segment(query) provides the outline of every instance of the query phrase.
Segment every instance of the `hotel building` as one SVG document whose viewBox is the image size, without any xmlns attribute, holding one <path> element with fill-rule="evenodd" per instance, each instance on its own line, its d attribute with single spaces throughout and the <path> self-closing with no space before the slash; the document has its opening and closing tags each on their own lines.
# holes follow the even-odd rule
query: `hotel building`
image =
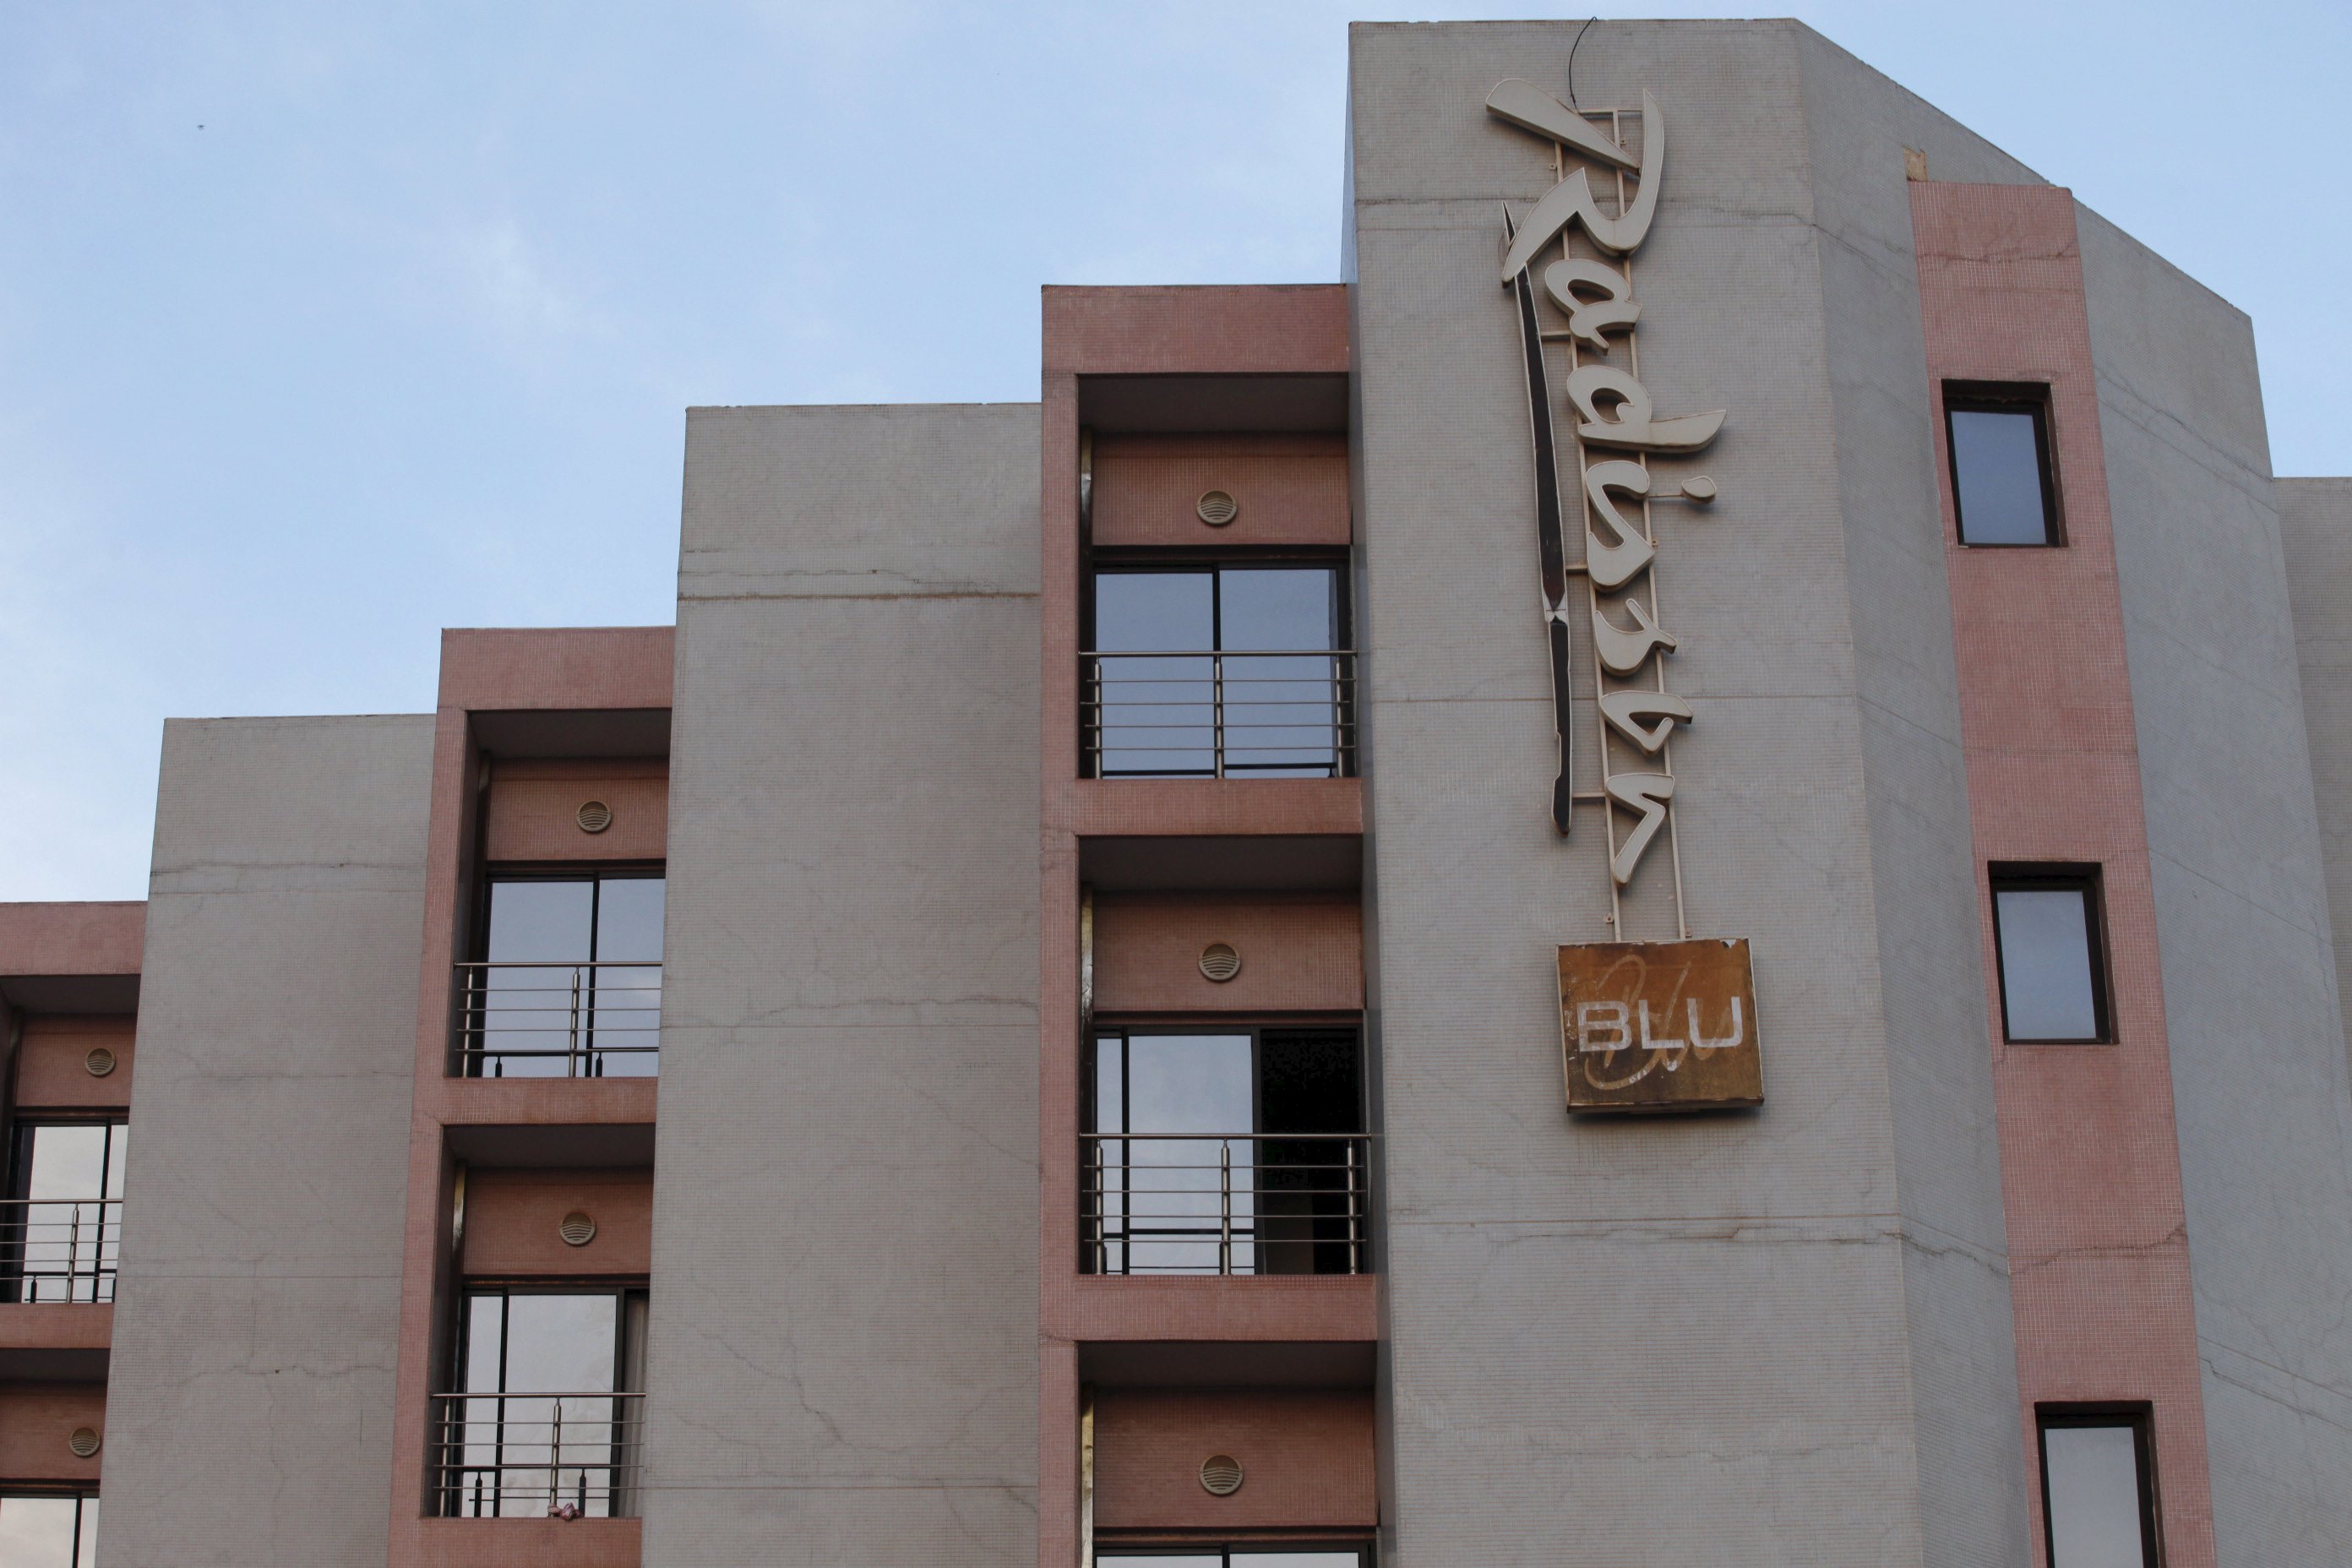
<svg viewBox="0 0 2352 1568">
<path fill-rule="evenodd" d="M 557 1568 L 1696 1565 L 2282 1568 L 2352 1561 L 2352 1070 L 2340 993 L 2352 912 L 2352 480 L 2274 479 L 2248 319 L 1999 148 L 1792 22 L 1360 26 L 1352 35 L 1342 279 L 1324 286 L 1046 289 L 1038 401 L 1016 405 L 697 408 L 688 416 L 676 626 L 446 632 L 433 712 L 167 724 L 145 903 L 0 906 L 11 1182 L 0 1245 L 0 1563 L 10 1568 Z"/>
</svg>

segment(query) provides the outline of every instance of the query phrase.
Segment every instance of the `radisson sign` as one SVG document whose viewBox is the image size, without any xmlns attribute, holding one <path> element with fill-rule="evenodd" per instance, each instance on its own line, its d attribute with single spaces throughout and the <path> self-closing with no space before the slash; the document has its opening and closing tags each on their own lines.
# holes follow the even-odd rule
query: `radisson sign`
<svg viewBox="0 0 2352 1568">
<path fill-rule="evenodd" d="M 1601 805 L 1609 851 L 1612 925 L 1622 911 L 1616 891 L 1629 886 L 1664 830 L 1671 837 L 1675 790 L 1669 742 L 1693 710 L 1666 687 L 1664 654 L 1678 646 L 1660 606 L 1654 500 L 1714 501 L 1717 486 L 1703 474 L 1659 489 L 1651 459 L 1694 455 L 1711 446 L 1725 422 L 1724 410 L 1662 416 L 1641 380 L 1632 259 L 1654 219 L 1666 155 L 1666 121 L 1646 90 L 1637 116 L 1616 111 L 1588 117 L 1524 79 L 1497 85 L 1486 100 L 1489 114 L 1553 142 L 1561 177 L 1519 220 L 1505 210 L 1501 282 L 1513 292 L 1521 328 L 1534 458 L 1538 543 L 1558 750 L 1550 814 L 1557 833 L 1568 837 L 1578 804 Z M 1685 917 L 1678 847 L 1673 858 L 1676 942 L 1581 943 L 1559 948 L 1561 1037 L 1570 1110 L 1647 1110 L 1755 1105 L 1763 1098 L 1752 973 L 1746 941 L 1692 941 Z M 1601 791 L 1580 794 L 1572 781 L 1573 661 L 1578 625 L 1590 626 Z M 1582 558 L 1570 561 L 1547 342 L 1564 343 Z M 1564 317 L 1564 326 L 1547 328 L 1539 293 Z M 1582 577 L 1581 603 L 1571 608 L 1570 578 Z M 1638 128 L 1638 153 L 1628 150 L 1627 120 Z M 1594 188 L 1596 167 L 1612 200 Z M 1619 812 L 1631 816 L 1619 839 Z"/>
</svg>

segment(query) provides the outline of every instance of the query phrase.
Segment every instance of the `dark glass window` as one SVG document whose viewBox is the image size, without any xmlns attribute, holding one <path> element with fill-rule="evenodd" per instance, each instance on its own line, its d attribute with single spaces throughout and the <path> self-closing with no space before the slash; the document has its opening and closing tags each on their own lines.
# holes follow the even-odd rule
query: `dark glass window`
<svg viewBox="0 0 2352 1568">
<path fill-rule="evenodd" d="M 1096 776 L 1331 776 L 1348 771 L 1348 712 L 1352 666 L 1345 651 L 1345 606 L 1338 564 L 1294 563 L 1105 568 L 1095 574 L 1090 605 L 1091 647 L 1086 674 L 1091 770 Z"/>
<path fill-rule="evenodd" d="M 439 1436 L 442 1513 L 460 1517 L 543 1517 L 565 1506 L 589 1516 L 623 1516 L 634 1512 L 634 1467 L 646 1298 L 644 1290 L 478 1288 L 466 1291 L 462 1306 L 458 1388 L 446 1397 Z"/>
<path fill-rule="evenodd" d="M 9 1568 L 94 1568 L 99 1497 L 89 1493 L 0 1493 L 0 1563 Z"/>
<path fill-rule="evenodd" d="M 649 1076 L 656 1073 L 666 879 L 657 873 L 620 871 L 586 875 L 494 875 L 488 883 L 483 962 L 473 966 L 465 1000 L 464 1067 L 469 1076 Z"/>
<path fill-rule="evenodd" d="M 2051 450 L 2046 388 L 1954 384 L 1946 388 L 1947 427 L 1960 543 L 1971 546 L 2046 546 L 2063 543 Z"/>
<path fill-rule="evenodd" d="M 2124 1412 L 2052 1410 L 2039 1412 L 2039 1424 L 2047 1541 L 2051 1568 L 2158 1568 L 2160 1562 L 2155 1479 L 2147 1412 L 2143 1409 Z"/>
<path fill-rule="evenodd" d="M 2106 1042 L 2112 1040 L 2100 882 L 2095 867 L 2000 865 L 1990 869 L 2005 1038 L 2012 1042 Z"/>
<path fill-rule="evenodd" d="M 1096 1035 L 1087 1096 L 1087 1269 L 1114 1274 L 1353 1273 L 1365 1270 L 1365 1159 L 1360 1051 L 1352 1028 L 1101 1029 Z"/>
<path fill-rule="evenodd" d="M 15 1300 L 25 1302 L 109 1302 L 114 1299 L 127 1149 L 127 1125 L 120 1121 L 83 1121 L 19 1123 L 16 1131 L 11 1201 L 0 1224 L 0 1260 Z"/>
</svg>

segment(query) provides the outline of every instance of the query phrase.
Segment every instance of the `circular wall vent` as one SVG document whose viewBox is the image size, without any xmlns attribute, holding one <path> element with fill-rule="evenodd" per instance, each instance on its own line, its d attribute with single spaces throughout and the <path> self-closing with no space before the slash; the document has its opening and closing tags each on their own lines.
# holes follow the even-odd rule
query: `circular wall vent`
<svg viewBox="0 0 2352 1568">
<path fill-rule="evenodd" d="M 597 1233 L 596 1224 L 591 1216 L 583 1211 L 574 1210 L 565 1215 L 560 1225 L 559 1233 L 564 1244 L 575 1247 L 583 1247 L 592 1241 Z"/>
<path fill-rule="evenodd" d="M 601 834 L 611 826 L 613 819 L 612 809 L 601 800 L 590 800 L 580 805 L 575 815 L 576 823 L 583 831 L 591 834 Z"/>
<path fill-rule="evenodd" d="M 1240 972 L 1242 962 L 1237 951 L 1228 943 L 1219 942 L 1211 943 L 1202 950 L 1198 962 L 1201 973 L 1212 982 L 1221 984 L 1230 981 Z"/>
<path fill-rule="evenodd" d="M 68 1449 L 78 1458 L 87 1458 L 95 1455 L 100 1447 L 102 1440 L 100 1433 L 94 1428 L 85 1426 L 75 1428 L 68 1437 Z"/>
<path fill-rule="evenodd" d="M 97 1078 L 104 1078 L 115 1071 L 119 1064 L 116 1055 L 110 1048 L 100 1047 L 92 1049 L 86 1055 L 84 1064 L 89 1075 Z"/>
<path fill-rule="evenodd" d="M 1205 1490 L 1218 1497 L 1229 1496 L 1240 1489 L 1244 1480 L 1244 1471 L 1238 1461 L 1229 1455 L 1216 1454 L 1202 1462 L 1199 1473 L 1201 1483 Z"/>
<path fill-rule="evenodd" d="M 1238 503 L 1229 493 L 1220 489 L 1211 489 L 1201 496 L 1196 505 L 1196 512 L 1202 522 L 1213 527 L 1223 527 L 1232 522 L 1238 514 Z"/>
</svg>

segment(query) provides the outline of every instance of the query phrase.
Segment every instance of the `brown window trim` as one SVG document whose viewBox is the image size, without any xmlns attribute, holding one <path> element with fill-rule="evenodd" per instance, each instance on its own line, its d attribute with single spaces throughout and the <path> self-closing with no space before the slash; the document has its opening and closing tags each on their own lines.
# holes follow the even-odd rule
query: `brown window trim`
<svg viewBox="0 0 2352 1568">
<path fill-rule="evenodd" d="M 2002 1041 L 2007 1044 L 2062 1046 L 2110 1045 L 2118 1043 L 2113 1011 L 2110 951 L 2105 908 L 2103 868 L 2098 864 L 2062 862 L 1992 862 L 1988 865 L 1988 893 L 1992 919 Z M 2095 1034 L 2088 1037 L 2030 1037 L 2012 1035 L 2008 1018 L 2008 999 L 1999 897 L 2003 890 L 2079 889 L 2085 895 L 2085 931 L 2093 991 Z"/>
<path fill-rule="evenodd" d="M 2050 385 L 2046 383 L 2010 383 L 1946 380 L 1941 386 L 1948 475 L 1953 507 L 1956 542 L 1965 549 L 1989 550 L 2066 548 L 2068 542 L 2058 473 L 2058 458 Z M 1969 542 L 1961 511 L 1959 471 L 1950 420 L 1954 411 L 2026 412 L 2033 416 L 2046 537 L 2041 543 Z"/>
</svg>

